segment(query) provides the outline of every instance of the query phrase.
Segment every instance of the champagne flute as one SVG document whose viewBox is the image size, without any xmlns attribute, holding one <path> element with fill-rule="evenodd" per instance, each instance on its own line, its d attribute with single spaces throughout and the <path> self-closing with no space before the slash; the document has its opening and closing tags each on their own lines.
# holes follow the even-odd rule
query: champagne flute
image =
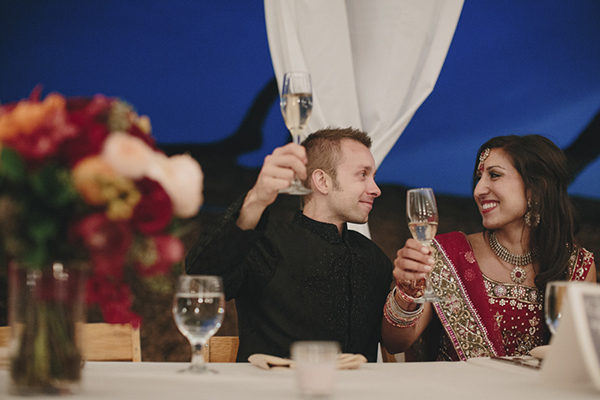
<svg viewBox="0 0 600 400">
<path fill-rule="evenodd" d="M 280 105 L 281 111 L 287 127 L 290 130 L 294 143 L 300 144 L 302 132 L 306 126 L 312 111 L 312 88 L 310 74 L 305 72 L 289 72 L 284 75 Z M 280 190 L 279 193 L 283 193 L 297 195 L 303 195 L 313 192 L 309 189 L 304 187 L 297 176 L 288 188 Z"/>
<path fill-rule="evenodd" d="M 412 189 L 407 192 L 407 216 L 409 228 L 414 239 L 426 246 L 431 247 L 431 242 L 437 232 L 438 220 L 438 214 L 436 202 L 432 188 L 420 188 L 418 189 Z M 443 302 L 445 299 L 435 294 L 431 283 L 431 279 L 428 273 L 425 279 L 425 287 L 423 295 L 414 301 L 418 303 L 433 302 Z"/>
<path fill-rule="evenodd" d="M 181 275 L 178 280 L 173 302 L 173 309 L 174 319 L 179 330 L 190 342 L 192 349 L 191 365 L 180 372 L 201 373 L 216 373 L 216 371 L 207 368 L 204 359 L 203 348 L 207 342 L 221 327 L 224 315 L 225 303 L 222 280 L 216 276 Z"/>
<path fill-rule="evenodd" d="M 545 293 L 544 306 L 545 321 L 552 335 L 555 335 L 562 315 L 562 310 L 564 309 L 567 292 L 567 286 L 568 282 L 564 281 L 554 281 L 547 284 Z"/>
</svg>

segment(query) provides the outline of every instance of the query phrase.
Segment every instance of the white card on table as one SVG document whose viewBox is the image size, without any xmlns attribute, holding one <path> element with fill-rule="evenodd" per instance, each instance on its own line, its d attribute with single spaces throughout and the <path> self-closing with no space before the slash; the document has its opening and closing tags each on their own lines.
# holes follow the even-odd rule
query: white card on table
<svg viewBox="0 0 600 400">
<path fill-rule="evenodd" d="M 550 348 L 543 360 L 541 373 L 544 380 L 559 383 L 571 384 L 576 383 L 590 382 L 600 391 L 600 286 L 589 283 L 579 282 L 570 282 L 567 289 L 566 304 L 556 333 L 550 343 Z"/>
</svg>

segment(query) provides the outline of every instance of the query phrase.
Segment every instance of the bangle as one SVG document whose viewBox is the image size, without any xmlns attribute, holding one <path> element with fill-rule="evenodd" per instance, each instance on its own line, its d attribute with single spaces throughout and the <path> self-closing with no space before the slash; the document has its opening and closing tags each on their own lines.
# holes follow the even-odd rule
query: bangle
<svg viewBox="0 0 600 400">
<path fill-rule="evenodd" d="M 406 311 L 399 306 L 395 298 L 395 294 L 398 289 L 395 287 L 388 295 L 384 308 L 384 315 L 387 321 L 392 325 L 399 328 L 405 328 L 414 326 L 421 316 L 424 310 L 423 304 L 421 304 L 413 311 Z"/>
<path fill-rule="evenodd" d="M 417 281 L 396 281 L 396 286 L 398 294 L 402 299 L 410 303 L 415 301 L 415 300 L 423 295 L 424 287 L 424 279 Z M 409 291 L 410 295 L 406 293 Z"/>
</svg>

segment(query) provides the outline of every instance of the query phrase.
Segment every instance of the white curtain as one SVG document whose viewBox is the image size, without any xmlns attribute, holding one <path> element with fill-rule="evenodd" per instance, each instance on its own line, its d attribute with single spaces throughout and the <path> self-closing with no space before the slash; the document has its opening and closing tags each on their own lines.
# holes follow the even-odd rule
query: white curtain
<svg viewBox="0 0 600 400">
<path fill-rule="evenodd" d="M 313 109 L 307 132 L 312 132 L 325 127 L 353 127 L 368 132 L 373 141 L 372 152 L 378 167 L 403 131 L 418 108 L 433 89 L 450 45 L 462 8 L 463 0 L 264 0 L 267 31 L 273 66 L 280 88 L 285 71 L 307 71 L 311 73 L 313 85 Z M 369 236 L 368 225 L 353 225 L 351 227 Z"/>
</svg>

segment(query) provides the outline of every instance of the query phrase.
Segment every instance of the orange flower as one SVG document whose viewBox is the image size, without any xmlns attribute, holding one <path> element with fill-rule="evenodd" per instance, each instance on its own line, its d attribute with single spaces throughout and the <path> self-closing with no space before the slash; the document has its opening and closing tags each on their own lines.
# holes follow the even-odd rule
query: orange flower
<svg viewBox="0 0 600 400">
<path fill-rule="evenodd" d="M 109 164 L 101 158 L 97 156 L 88 157 L 76 164 L 72 172 L 73 181 L 76 188 L 86 202 L 91 205 L 104 205 L 109 201 L 103 195 L 102 187 L 104 182 L 110 181 L 116 179 L 117 174 Z"/>
<path fill-rule="evenodd" d="M 44 125 L 45 121 L 58 119 L 65 120 L 66 112 L 65 110 L 66 102 L 65 98 L 58 94 L 50 94 L 41 102 L 33 102 L 28 100 L 24 100 L 17 103 L 15 107 L 8 113 L 0 115 L 0 141 L 5 141 L 14 137 L 20 134 L 29 135 L 33 133 L 40 125 Z"/>
<path fill-rule="evenodd" d="M 126 220 L 131 218 L 135 207 L 141 198 L 141 194 L 137 189 L 133 180 L 118 174 L 105 160 L 98 156 L 91 156 L 79 162 L 75 167 L 72 174 L 75 187 L 85 201 L 91 205 L 109 205 L 106 212 L 109 219 L 116 220 Z"/>
</svg>

